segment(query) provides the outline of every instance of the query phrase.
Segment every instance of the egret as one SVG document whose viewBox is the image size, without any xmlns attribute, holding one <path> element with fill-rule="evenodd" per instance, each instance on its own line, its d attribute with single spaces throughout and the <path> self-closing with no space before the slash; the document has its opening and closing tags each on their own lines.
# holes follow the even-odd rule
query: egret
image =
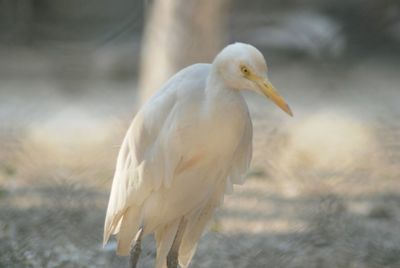
<svg viewBox="0 0 400 268">
<path fill-rule="evenodd" d="M 231 192 L 234 184 L 242 184 L 252 156 L 252 123 L 246 103 L 240 91 L 249 90 L 260 93 L 268 97 L 284 111 L 292 116 L 290 108 L 268 80 L 266 62 L 261 52 L 251 45 L 242 43 L 234 43 L 224 48 L 215 58 L 211 64 L 195 64 L 185 68 L 170 78 L 150 100 L 141 107 L 129 128 L 124 139 L 118 155 L 104 226 L 104 246 L 112 234 L 116 235 L 118 255 L 131 255 L 131 266 L 136 267 L 141 249 L 141 242 L 143 235 L 154 234 L 157 246 L 156 268 L 188 267 L 196 248 L 198 240 L 217 207 L 221 205 L 225 193 Z"/>
</svg>

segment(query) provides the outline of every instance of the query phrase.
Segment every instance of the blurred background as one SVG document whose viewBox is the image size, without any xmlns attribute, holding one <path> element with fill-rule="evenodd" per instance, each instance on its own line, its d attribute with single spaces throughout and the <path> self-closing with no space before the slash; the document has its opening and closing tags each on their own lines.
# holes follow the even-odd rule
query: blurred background
<svg viewBox="0 0 400 268">
<path fill-rule="evenodd" d="M 225 203 L 201 240 L 191 267 L 294 267 L 298 268 L 351 267 L 400 267 L 400 2 L 396 0 L 272 0 L 268 1 L 210 0 L 57 0 L 0 0 L 0 267 L 127 267 L 127 258 L 115 256 L 113 241 L 104 250 L 101 246 L 103 223 L 116 156 L 125 131 L 138 108 L 164 81 L 179 69 L 194 62 L 210 62 L 219 50 L 227 44 L 237 41 L 253 44 L 263 52 L 268 62 L 270 79 L 289 103 L 295 115 L 291 119 L 265 99 L 251 94 L 246 94 L 254 125 L 254 157 L 246 185 L 235 187 L 235 193 L 226 197 Z M 150 237 L 145 240 L 140 267 L 152 267 L 155 255 L 154 240 Z"/>
</svg>

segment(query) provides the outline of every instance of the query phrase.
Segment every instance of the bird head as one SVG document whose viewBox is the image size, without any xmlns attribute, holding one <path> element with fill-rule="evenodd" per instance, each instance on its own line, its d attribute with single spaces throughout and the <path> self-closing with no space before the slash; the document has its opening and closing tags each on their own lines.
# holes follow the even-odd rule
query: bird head
<svg viewBox="0 0 400 268">
<path fill-rule="evenodd" d="M 227 86 L 233 89 L 242 90 L 251 90 L 261 94 L 269 98 L 280 108 L 291 116 L 293 116 L 291 109 L 269 80 L 267 75 L 268 69 L 265 59 L 260 51 L 251 45 L 242 43 L 234 43 L 224 48 L 216 57 L 213 63 L 213 65 L 219 75 Z"/>
</svg>

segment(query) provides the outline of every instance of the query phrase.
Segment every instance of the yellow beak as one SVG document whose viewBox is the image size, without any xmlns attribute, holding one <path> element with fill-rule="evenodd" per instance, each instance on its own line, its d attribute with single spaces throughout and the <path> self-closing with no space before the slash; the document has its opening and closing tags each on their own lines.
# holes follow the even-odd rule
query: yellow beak
<svg viewBox="0 0 400 268">
<path fill-rule="evenodd" d="M 249 78 L 254 81 L 258 86 L 263 94 L 273 101 L 274 103 L 284 111 L 291 116 L 293 116 L 293 114 L 290 108 L 286 102 L 283 98 L 277 91 L 271 83 L 265 78 L 260 77 L 256 76 L 253 76 Z"/>
</svg>

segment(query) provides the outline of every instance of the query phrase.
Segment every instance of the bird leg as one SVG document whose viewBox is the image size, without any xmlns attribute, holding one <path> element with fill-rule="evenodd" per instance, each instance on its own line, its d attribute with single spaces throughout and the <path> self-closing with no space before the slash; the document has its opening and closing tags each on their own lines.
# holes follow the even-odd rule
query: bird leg
<svg viewBox="0 0 400 268">
<path fill-rule="evenodd" d="M 137 263 L 141 252 L 141 242 L 143 231 L 143 227 L 141 227 L 136 235 L 134 240 L 134 244 L 130 252 L 130 268 L 136 268 Z"/>
<path fill-rule="evenodd" d="M 178 266 L 178 255 L 180 246 L 183 236 L 187 222 L 187 221 L 183 216 L 179 224 L 173 243 L 169 252 L 167 256 L 167 267 L 170 268 L 177 268 Z"/>
</svg>

